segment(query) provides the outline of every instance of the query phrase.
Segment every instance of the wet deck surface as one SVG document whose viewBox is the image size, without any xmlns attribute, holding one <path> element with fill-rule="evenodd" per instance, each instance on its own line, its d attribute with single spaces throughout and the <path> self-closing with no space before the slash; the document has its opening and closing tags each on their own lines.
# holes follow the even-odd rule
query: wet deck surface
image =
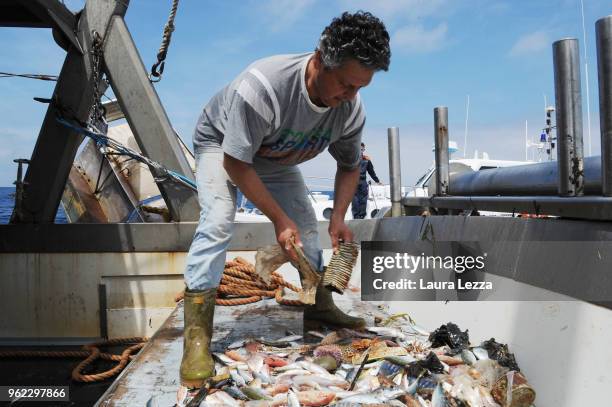
<svg viewBox="0 0 612 407">
<path fill-rule="evenodd" d="M 145 406 L 154 395 L 158 406 L 172 406 L 176 401 L 176 394 L 179 384 L 179 368 L 182 355 L 183 309 L 181 302 L 139 355 L 124 371 L 98 402 L 96 406 Z M 217 306 L 215 312 L 215 320 L 212 349 L 216 352 L 223 352 L 230 343 L 246 337 L 264 337 L 269 340 L 285 336 L 287 331 L 303 335 L 302 311 L 300 307 L 281 306 L 273 299 L 267 299 L 256 303 L 240 306 Z M 339 307 L 353 315 L 365 316 L 369 324 L 373 323 L 374 316 L 379 314 L 377 307 L 373 302 L 360 302 L 360 292 L 347 290 L 343 296 L 333 295 Z"/>
</svg>

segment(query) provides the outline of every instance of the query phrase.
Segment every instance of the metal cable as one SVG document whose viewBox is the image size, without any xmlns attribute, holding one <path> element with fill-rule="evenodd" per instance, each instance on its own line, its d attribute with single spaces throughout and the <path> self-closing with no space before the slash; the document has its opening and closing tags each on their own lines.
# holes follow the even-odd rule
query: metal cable
<svg viewBox="0 0 612 407">
<path fill-rule="evenodd" d="M 15 77 L 19 77 L 23 78 L 40 80 L 49 81 L 55 81 L 59 80 L 57 75 L 37 74 L 19 74 L 4 72 L 0 72 L 0 78 Z"/>
</svg>

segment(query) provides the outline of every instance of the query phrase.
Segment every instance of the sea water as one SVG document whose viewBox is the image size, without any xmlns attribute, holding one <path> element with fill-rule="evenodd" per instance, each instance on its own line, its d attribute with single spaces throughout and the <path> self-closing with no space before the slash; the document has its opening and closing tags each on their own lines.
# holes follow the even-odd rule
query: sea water
<svg viewBox="0 0 612 407">
<path fill-rule="evenodd" d="M 9 223 L 10 218 L 13 211 L 14 206 L 15 192 L 15 187 L 0 187 L 0 224 L 5 224 Z M 60 205 L 56 216 L 55 223 L 67 223 L 67 219 L 64 211 L 62 206 Z"/>
</svg>

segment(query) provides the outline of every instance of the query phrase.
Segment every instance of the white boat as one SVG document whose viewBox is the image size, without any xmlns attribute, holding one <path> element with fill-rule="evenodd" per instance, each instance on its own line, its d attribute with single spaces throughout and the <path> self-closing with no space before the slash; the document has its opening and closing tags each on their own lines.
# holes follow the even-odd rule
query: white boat
<svg viewBox="0 0 612 407">
<path fill-rule="evenodd" d="M 450 175 L 472 171 L 482 171 L 490 169 L 523 165 L 533 163 L 529 161 L 501 160 L 495 159 L 490 159 L 486 151 L 480 155 L 477 150 L 473 158 L 449 159 L 449 171 Z M 408 187 L 404 194 L 405 196 L 422 197 L 433 195 L 435 187 L 435 166 L 433 163 L 428 170 L 420 176 L 412 187 Z"/>
<path fill-rule="evenodd" d="M 367 203 L 365 219 L 377 218 L 379 214 L 383 214 L 391 205 L 390 196 L 390 185 L 370 185 Z M 314 191 L 309 189 L 309 199 L 315 212 L 317 220 L 322 221 L 327 221 L 330 219 L 334 203 L 333 198 L 330 194 L 323 191 Z M 244 198 L 236 213 L 236 222 L 268 222 L 269 220 L 262 212 L 248 204 Z M 353 218 L 350 204 L 345 216 L 345 220 L 351 220 Z"/>
</svg>

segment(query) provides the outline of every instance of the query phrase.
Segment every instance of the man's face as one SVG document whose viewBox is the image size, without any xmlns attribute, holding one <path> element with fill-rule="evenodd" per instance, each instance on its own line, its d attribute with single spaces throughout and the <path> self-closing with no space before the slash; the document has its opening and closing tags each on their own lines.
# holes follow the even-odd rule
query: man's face
<svg viewBox="0 0 612 407">
<path fill-rule="evenodd" d="M 318 60 L 318 71 L 315 80 L 315 84 L 320 101 L 326 106 L 333 108 L 338 106 L 343 102 L 351 100 L 355 97 L 359 89 L 368 85 L 372 79 L 375 70 L 363 67 L 360 63 L 351 59 L 344 62 L 340 67 L 332 69 L 325 69 Z"/>
</svg>

